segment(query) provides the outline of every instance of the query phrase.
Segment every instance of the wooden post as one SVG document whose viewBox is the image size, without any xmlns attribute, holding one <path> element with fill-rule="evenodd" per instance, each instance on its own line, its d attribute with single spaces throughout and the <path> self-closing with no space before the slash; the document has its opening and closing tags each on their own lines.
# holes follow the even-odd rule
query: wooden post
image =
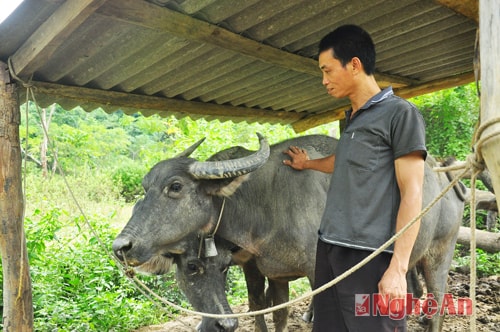
<svg viewBox="0 0 500 332">
<path fill-rule="evenodd" d="M 500 7 L 497 0 L 479 0 L 480 12 L 480 51 L 481 73 L 481 124 L 496 118 L 500 118 L 500 63 L 497 58 L 500 53 Z M 498 133 L 495 137 L 486 141 L 482 148 L 482 155 L 492 178 L 493 186 L 496 196 L 497 202 L 500 202 L 500 121 L 484 131 L 483 136 L 493 133 Z"/>
<path fill-rule="evenodd" d="M 23 222 L 24 206 L 21 175 L 21 157 L 19 131 L 20 115 L 16 89 L 16 85 L 11 82 L 7 65 L 0 61 L 0 223 L 0 248 L 2 257 L 3 277 L 3 317 L 4 331 L 33 331 L 33 314 L 31 281 L 29 273 L 29 268 Z"/>
</svg>

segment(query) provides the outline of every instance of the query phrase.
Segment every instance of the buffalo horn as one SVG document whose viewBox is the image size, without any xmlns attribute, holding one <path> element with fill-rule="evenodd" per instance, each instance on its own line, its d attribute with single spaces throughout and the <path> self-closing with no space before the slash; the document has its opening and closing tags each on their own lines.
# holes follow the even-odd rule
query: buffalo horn
<svg viewBox="0 0 500 332">
<path fill-rule="evenodd" d="M 190 167 L 190 174 L 197 179 L 219 179 L 237 177 L 251 172 L 259 168 L 266 162 L 269 157 L 270 151 L 269 145 L 265 137 L 258 133 L 257 134 L 260 145 L 260 149 L 251 155 L 237 159 L 217 161 L 194 162 Z"/>
<path fill-rule="evenodd" d="M 175 156 L 175 158 L 186 157 L 190 156 L 197 148 L 200 145 L 204 142 L 205 138 L 203 138 L 201 139 L 186 149 L 182 152 Z"/>
</svg>

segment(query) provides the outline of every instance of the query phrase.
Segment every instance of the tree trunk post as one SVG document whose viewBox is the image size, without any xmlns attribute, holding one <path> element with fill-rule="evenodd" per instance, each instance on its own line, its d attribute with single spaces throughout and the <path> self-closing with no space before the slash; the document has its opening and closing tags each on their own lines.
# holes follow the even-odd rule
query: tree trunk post
<svg viewBox="0 0 500 332">
<path fill-rule="evenodd" d="M 497 58 L 500 53 L 500 40 L 498 36 L 500 29 L 500 10 L 497 0 L 479 0 L 480 12 L 480 45 L 481 79 L 481 123 L 500 117 L 500 63 Z M 483 133 L 483 137 L 496 132 L 496 136 L 486 141 L 482 147 L 482 156 L 491 175 L 493 186 L 496 196 L 497 202 L 500 202 L 500 121 L 488 127 Z"/>
<path fill-rule="evenodd" d="M 32 293 L 23 220 L 24 210 L 24 203 L 22 190 L 21 169 L 21 157 L 19 132 L 20 118 L 19 106 L 16 91 L 16 84 L 12 83 L 6 63 L 0 62 L 0 222 L 0 248 L 2 257 L 3 277 L 3 317 L 4 331 L 18 332 L 33 331 L 33 318 Z"/>
</svg>

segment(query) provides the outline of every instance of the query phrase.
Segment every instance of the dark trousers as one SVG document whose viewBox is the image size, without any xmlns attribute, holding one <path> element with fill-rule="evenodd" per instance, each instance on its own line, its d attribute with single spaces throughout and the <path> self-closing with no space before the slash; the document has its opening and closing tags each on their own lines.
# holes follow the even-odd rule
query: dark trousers
<svg viewBox="0 0 500 332">
<path fill-rule="evenodd" d="M 378 292 L 378 283 L 388 266 L 392 255 L 388 253 L 381 253 L 363 267 L 335 285 L 314 296 L 314 317 L 313 332 L 406 332 L 406 318 L 399 320 L 394 320 L 387 316 L 377 315 L 372 314 L 373 305 L 371 300 L 369 306 L 369 314 L 365 316 L 356 316 L 355 311 L 356 306 L 363 294 L 368 295 L 373 299 L 372 295 Z M 318 240 L 316 257 L 315 280 L 315 289 L 329 282 L 368 256 L 372 252 L 333 245 Z"/>
</svg>

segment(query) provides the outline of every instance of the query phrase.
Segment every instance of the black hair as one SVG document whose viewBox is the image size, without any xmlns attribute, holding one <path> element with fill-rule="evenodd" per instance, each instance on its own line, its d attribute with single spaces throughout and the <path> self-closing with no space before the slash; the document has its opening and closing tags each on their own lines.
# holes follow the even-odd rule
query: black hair
<svg viewBox="0 0 500 332">
<path fill-rule="evenodd" d="M 356 25 L 344 25 L 337 28 L 322 38 L 319 44 L 319 54 L 332 48 L 332 56 L 340 61 L 343 66 L 346 66 L 354 57 L 358 57 L 362 63 L 366 74 L 370 75 L 374 73 L 376 56 L 375 47 L 371 37 L 368 32 Z"/>
</svg>

